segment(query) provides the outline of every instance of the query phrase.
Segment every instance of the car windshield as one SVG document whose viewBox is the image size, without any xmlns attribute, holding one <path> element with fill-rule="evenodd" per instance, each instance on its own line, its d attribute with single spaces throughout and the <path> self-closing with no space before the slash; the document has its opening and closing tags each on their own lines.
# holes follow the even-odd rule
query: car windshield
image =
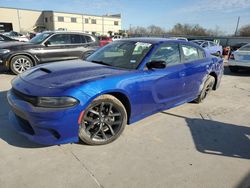
<svg viewBox="0 0 250 188">
<path fill-rule="evenodd" d="M 248 45 L 243 46 L 238 50 L 240 51 L 250 51 L 250 44 L 246 44 Z"/>
<path fill-rule="evenodd" d="M 113 42 L 107 45 L 91 55 L 87 58 L 87 62 L 88 61 L 96 63 L 103 64 L 114 67 L 129 69 L 136 69 L 150 49 L 151 49 L 152 44 L 150 43 L 139 42 L 127 41 L 121 41 L 117 42 Z"/>
<path fill-rule="evenodd" d="M 34 44 L 38 44 L 44 41 L 47 37 L 51 35 L 50 33 L 43 33 L 39 34 L 30 40 L 29 42 Z"/>
</svg>

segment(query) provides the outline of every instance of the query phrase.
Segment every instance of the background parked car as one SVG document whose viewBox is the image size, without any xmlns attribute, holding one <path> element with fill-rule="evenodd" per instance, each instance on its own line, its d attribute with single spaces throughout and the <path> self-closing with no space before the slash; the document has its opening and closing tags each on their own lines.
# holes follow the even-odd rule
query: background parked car
<svg viewBox="0 0 250 188">
<path fill-rule="evenodd" d="M 100 45 L 101 47 L 104 46 L 109 43 L 113 41 L 111 37 L 103 36 L 99 36 L 98 38 L 100 42 Z"/>
<path fill-rule="evenodd" d="M 188 41 L 188 39 L 184 37 L 170 37 L 170 39 L 178 40 L 187 41 Z"/>
<path fill-rule="evenodd" d="M 248 68 L 250 67 L 250 43 L 248 44 L 243 46 L 234 52 L 232 52 L 231 56 L 230 54 L 230 58 L 228 62 L 229 68 L 231 71 L 232 72 L 238 72 L 239 69 Z"/>
<path fill-rule="evenodd" d="M 194 40 L 191 42 L 193 42 L 199 45 L 200 46 L 208 52 L 213 55 L 217 55 L 218 56 L 222 55 L 222 46 L 219 45 L 211 41 L 199 40 Z"/>
<path fill-rule="evenodd" d="M 18 41 L 2 34 L 0 34 L 0 43 L 3 42 Z"/>
<path fill-rule="evenodd" d="M 10 69 L 13 73 L 18 74 L 23 72 L 38 64 L 43 63 L 62 60 L 75 59 L 79 58 L 84 59 L 89 55 L 95 51 L 99 46 L 99 40 L 94 36 L 89 34 L 73 32 L 45 32 L 38 35 L 26 43 L 20 42 L 12 42 L 0 44 L 0 64 L 4 65 L 8 69 Z"/>
<path fill-rule="evenodd" d="M 24 35 L 20 33 L 14 31 L 10 31 L 10 32 L 3 33 L 4 35 L 9 36 L 9 37 L 19 41 L 22 42 L 26 42 L 30 40 Z"/>
</svg>

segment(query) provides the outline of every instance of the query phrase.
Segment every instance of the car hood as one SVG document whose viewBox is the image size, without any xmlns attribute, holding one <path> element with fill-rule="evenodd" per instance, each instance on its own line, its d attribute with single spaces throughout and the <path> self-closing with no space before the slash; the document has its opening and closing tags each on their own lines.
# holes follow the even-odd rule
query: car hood
<svg viewBox="0 0 250 188">
<path fill-rule="evenodd" d="M 26 42 L 12 41 L 8 42 L 6 42 L 0 43 L 0 49 L 10 49 L 15 48 L 26 47 L 30 47 L 37 46 L 37 44 L 34 44 Z"/>
<path fill-rule="evenodd" d="M 71 87 L 78 86 L 85 83 L 95 80 L 104 78 L 115 75 L 122 74 L 129 72 L 128 70 L 120 69 L 116 68 L 89 62 L 81 60 L 71 60 L 69 61 L 56 62 L 52 63 L 38 66 L 30 70 L 23 73 L 20 78 L 24 81 L 30 84 L 42 87 L 49 88 L 54 88 Z"/>
</svg>

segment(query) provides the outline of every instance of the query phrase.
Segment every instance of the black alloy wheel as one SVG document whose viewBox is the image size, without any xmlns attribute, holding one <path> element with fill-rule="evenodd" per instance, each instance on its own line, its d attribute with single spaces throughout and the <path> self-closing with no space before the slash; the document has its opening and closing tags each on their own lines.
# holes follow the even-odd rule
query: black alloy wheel
<svg viewBox="0 0 250 188">
<path fill-rule="evenodd" d="M 126 110 L 121 102 L 116 98 L 111 95 L 102 95 L 94 100 L 84 112 L 82 120 L 79 131 L 79 136 L 82 141 L 87 144 L 92 145 L 101 145 L 109 143 L 113 141 L 119 137 L 123 131 L 127 122 L 127 115 Z"/>
</svg>

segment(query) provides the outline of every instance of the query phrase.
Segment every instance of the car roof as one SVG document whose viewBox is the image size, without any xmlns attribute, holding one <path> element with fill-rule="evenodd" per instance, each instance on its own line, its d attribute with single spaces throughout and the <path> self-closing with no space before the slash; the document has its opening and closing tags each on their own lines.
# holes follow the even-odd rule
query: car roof
<svg viewBox="0 0 250 188">
<path fill-rule="evenodd" d="M 149 43 L 153 44 L 157 44 L 162 42 L 171 41 L 176 41 L 178 40 L 174 40 L 169 38 L 161 38 L 145 37 L 140 37 L 138 38 L 130 38 L 122 39 L 122 41 L 126 41 L 139 42 Z"/>
<path fill-rule="evenodd" d="M 82 34 L 92 36 L 94 35 L 88 33 L 82 32 L 67 31 L 45 31 L 41 33 L 57 34 Z"/>
</svg>

